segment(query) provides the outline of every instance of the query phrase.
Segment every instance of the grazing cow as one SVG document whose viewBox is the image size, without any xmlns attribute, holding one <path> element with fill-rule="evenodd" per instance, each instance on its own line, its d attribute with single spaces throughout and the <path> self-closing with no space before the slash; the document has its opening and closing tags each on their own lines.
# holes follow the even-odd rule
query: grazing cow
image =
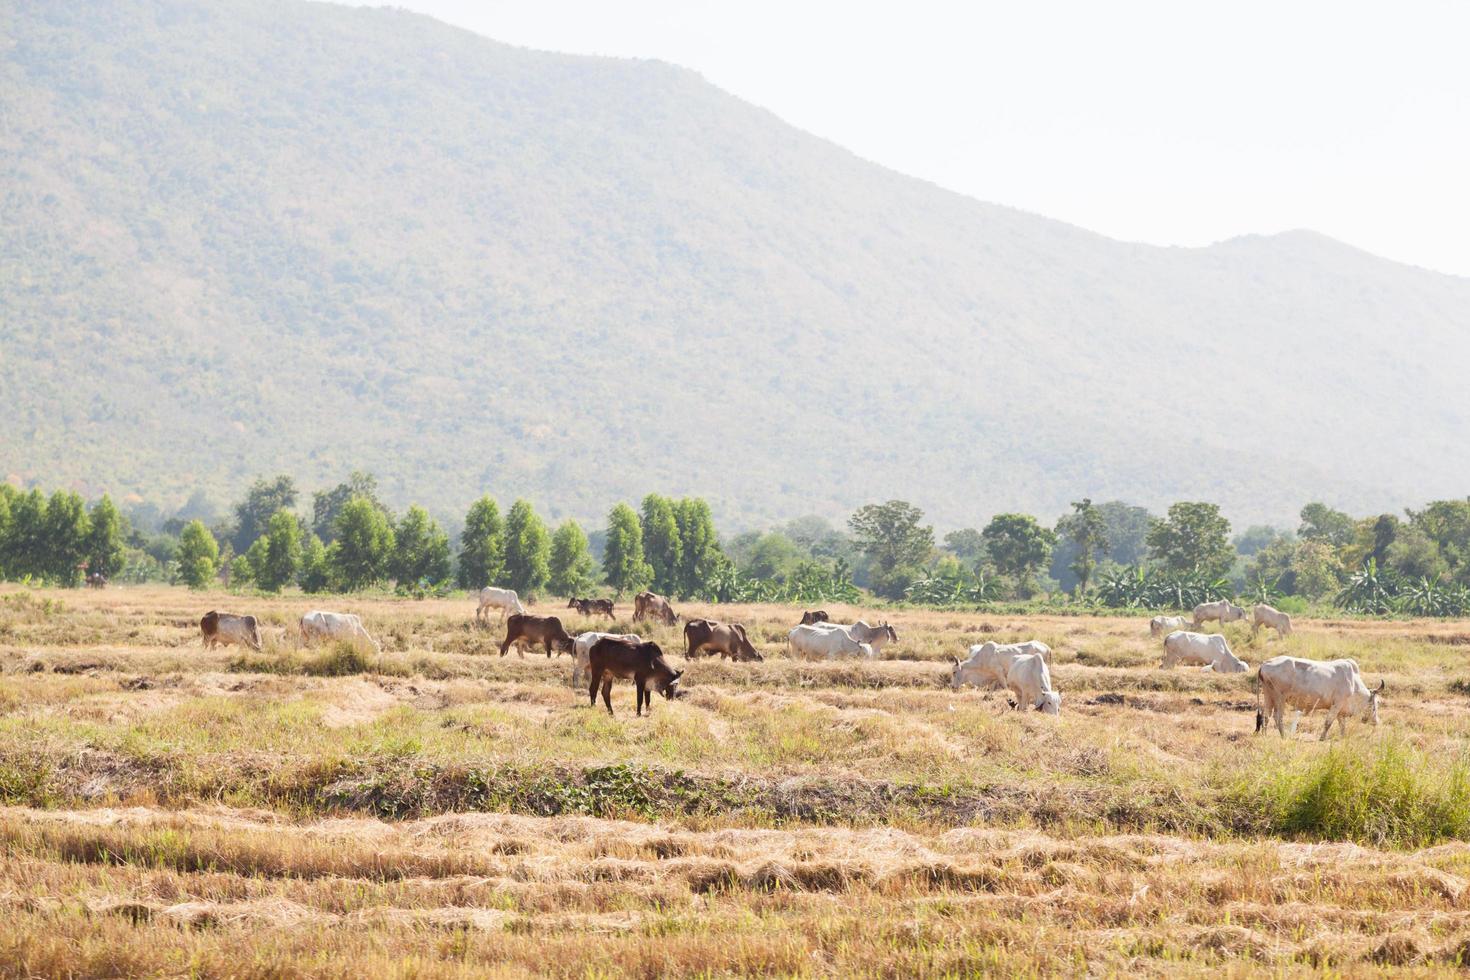
<svg viewBox="0 0 1470 980">
<path fill-rule="evenodd" d="M 817 610 L 813 611 L 804 611 L 799 625 L 810 625 L 825 622 L 830 622 L 830 615 L 824 610 Z"/>
<path fill-rule="evenodd" d="M 575 660 L 571 685 L 574 689 L 579 687 L 584 673 L 590 671 L 590 652 L 593 645 L 599 640 L 606 638 L 614 638 L 639 643 L 644 642 L 638 634 L 615 634 L 597 631 L 587 631 L 574 638 L 574 656 Z"/>
<path fill-rule="evenodd" d="M 1225 637 L 1220 634 L 1205 634 L 1176 630 L 1168 635 L 1164 641 L 1165 652 L 1160 667 L 1166 669 L 1179 664 L 1190 666 L 1202 665 L 1218 673 L 1238 673 L 1248 670 L 1248 664 L 1236 657 L 1230 649 Z"/>
<path fill-rule="evenodd" d="M 1150 621 L 1150 632 L 1152 637 L 1157 638 L 1184 627 L 1190 623 L 1184 616 L 1161 616 L 1153 617 Z"/>
<path fill-rule="evenodd" d="M 882 646 L 888 642 L 897 642 L 898 637 L 895 629 L 885 621 L 876 626 L 871 626 L 862 619 L 847 628 L 849 633 L 858 641 L 870 644 L 876 653 L 881 654 Z"/>
<path fill-rule="evenodd" d="M 1018 657 L 1029 655 L 1039 656 L 1049 668 L 1052 661 L 1052 652 L 1049 646 L 1039 641 L 1030 641 L 1014 644 L 998 644 L 993 641 L 970 646 L 968 659 L 962 662 L 957 658 L 951 658 L 954 665 L 951 681 L 952 688 L 957 689 L 966 684 L 984 689 L 1005 688 L 1007 670 L 1011 662 Z"/>
<path fill-rule="evenodd" d="M 574 598 L 569 601 L 568 608 L 576 609 L 580 615 L 586 617 L 594 615 L 600 615 L 609 618 L 615 618 L 613 600 L 602 598 Z"/>
<path fill-rule="evenodd" d="M 88 572 L 85 578 L 86 584 L 89 588 L 102 589 L 106 587 L 107 583 L 107 578 L 102 572 Z"/>
<path fill-rule="evenodd" d="M 763 661 L 763 657 L 748 640 L 745 628 L 740 624 L 725 624 L 703 619 L 695 619 L 687 622 L 684 629 L 686 644 L 686 659 L 692 659 L 700 652 L 719 653 L 722 659 L 727 657 L 733 661 Z"/>
<path fill-rule="evenodd" d="M 859 656 L 867 658 L 875 658 L 875 652 L 870 644 L 857 640 L 844 627 L 834 627 L 829 624 L 816 624 L 795 627 L 788 633 L 788 642 L 793 655 L 828 659 L 840 656 Z"/>
<path fill-rule="evenodd" d="M 1258 670 L 1258 707 L 1255 732 L 1264 730 L 1268 717 L 1273 720 L 1281 737 L 1285 737 L 1284 712 L 1287 707 L 1294 707 L 1307 714 L 1319 707 L 1327 708 L 1327 719 L 1320 740 L 1328 739 L 1334 720 L 1338 721 L 1340 735 L 1346 735 L 1346 718 L 1354 715 L 1376 726 L 1379 722 L 1378 712 L 1380 695 L 1387 681 L 1381 680 L 1378 688 L 1370 690 L 1363 681 L 1356 660 L 1344 659 L 1320 662 L 1287 656 L 1278 656 L 1264 662 Z"/>
<path fill-rule="evenodd" d="M 652 619 L 660 621 L 668 625 L 676 625 L 678 618 L 667 599 L 651 592 L 646 591 L 638 593 L 635 597 L 635 609 L 632 621 L 637 622 L 644 619 Z"/>
<path fill-rule="evenodd" d="M 1252 614 L 1252 637 L 1256 635 L 1263 626 L 1271 628 L 1277 631 L 1279 637 L 1284 638 L 1292 634 L 1293 629 L 1290 615 L 1280 611 L 1267 604 L 1258 604 L 1253 607 Z"/>
<path fill-rule="evenodd" d="M 348 639 L 363 638 L 378 652 L 382 651 L 377 641 L 366 631 L 358 615 L 314 610 L 303 615 L 298 623 L 302 641 L 309 645 L 320 639 Z"/>
<path fill-rule="evenodd" d="M 574 649 L 574 640 L 564 629 L 560 619 L 554 616 L 539 616 L 528 614 L 513 614 L 508 618 L 506 635 L 500 646 L 500 656 L 505 656 L 510 646 L 517 645 L 518 656 L 525 657 L 520 644 L 532 645 L 542 643 L 549 659 L 553 654 L 553 645 L 556 653 L 572 653 Z"/>
<path fill-rule="evenodd" d="M 1048 667 L 1044 659 L 1037 654 L 1027 653 L 1013 658 L 1007 665 L 1004 686 L 1014 697 L 1014 708 L 1021 709 L 1028 707 L 1052 715 L 1058 714 L 1061 696 L 1052 686 Z"/>
<path fill-rule="evenodd" d="M 619 678 L 633 680 L 637 693 L 637 714 L 641 716 L 646 703 L 651 715 L 651 697 L 650 684 L 668 700 L 679 696 L 678 683 L 683 671 L 674 671 L 667 662 L 659 646 L 655 643 L 605 637 L 592 645 L 589 655 L 591 677 L 589 687 L 590 706 L 595 707 L 599 686 L 609 714 L 614 714 L 609 697 L 613 680 Z"/>
<path fill-rule="evenodd" d="M 256 618 L 252 616 L 242 616 L 210 610 L 200 621 L 200 628 L 205 646 L 211 649 L 218 645 L 238 644 L 247 646 L 257 651 L 261 651 L 262 643 Z"/>
<path fill-rule="evenodd" d="M 515 590 L 486 587 L 480 591 L 476 613 L 477 622 L 483 618 L 488 624 L 488 609 L 494 607 L 500 610 L 502 622 L 508 614 L 526 614 L 526 610 L 521 603 Z"/>
<path fill-rule="evenodd" d="M 1218 621 L 1222 626 L 1227 623 L 1246 620 L 1246 613 L 1244 609 L 1227 600 L 1221 600 L 1213 602 L 1202 603 L 1193 608 L 1192 623 L 1196 630 L 1206 621 Z"/>
</svg>

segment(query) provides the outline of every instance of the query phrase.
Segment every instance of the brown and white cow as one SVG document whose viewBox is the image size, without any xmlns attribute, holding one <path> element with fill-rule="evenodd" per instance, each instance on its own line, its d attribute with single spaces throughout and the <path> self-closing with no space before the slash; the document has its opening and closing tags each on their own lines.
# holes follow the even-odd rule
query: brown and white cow
<svg viewBox="0 0 1470 980">
<path fill-rule="evenodd" d="M 686 659 L 691 659 L 701 652 L 718 653 L 722 659 L 727 657 L 733 661 L 763 661 L 763 657 L 748 639 L 745 628 L 740 624 L 726 624 L 704 619 L 695 619 L 687 622 L 684 629 L 686 644 Z"/>
<path fill-rule="evenodd" d="M 653 619 L 669 625 L 675 625 L 679 618 L 674 612 L 667 598 L 648 591 L 638 593 L 635 597 L 635 609 L 632 621 L 637 622 L 644 619 Z"/>
<path fill-rule="evenodd" d="M 812 611 L 804 611 L 801 618 L 799 625 L 809 625 L 831 621 L 828 612 L 824 610 L 816 610 Z"/>
<path fill-rule="evenodd" d="M 212 649 L 218 645 L 243 645 L 258 651 L 263 647 L 256 617 L 248 615 L 243 616 L 211 610 L 200 621 L 200 629 L 205 647 Z"/>
<path fill-rule="evenodd" d="M 613 600 L 604 598 L 580 598 L 574 597 L 569 600 L 568 608 L 577 610 L 579 614 L 585 617 L 600 615 L 609 618 L 615 618 Z"/>
</svg>

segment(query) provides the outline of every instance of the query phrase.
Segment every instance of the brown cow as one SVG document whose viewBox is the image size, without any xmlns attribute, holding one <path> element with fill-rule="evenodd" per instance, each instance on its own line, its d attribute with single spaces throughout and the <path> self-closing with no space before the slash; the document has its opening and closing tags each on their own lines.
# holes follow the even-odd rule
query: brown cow
<svg viewBox="0 0 1470 980">
<path fill-rule="evenodd" d="M 641 716 L 644 704 L 648 705 L 651 714 L 651 692 L 648 688 L 650 681 L 667 700 L 683 695 L 678 689 L 678 681 L 683 672 L 673 670 L 667 662 L 659 646 L 652 642 L 639 642 L 613 637 L 606 637 L 596 642 L 590 649 L 590 683 L 589 690 L 590 706 L 595 707 L 599 686 L 609 714 L 614 714 L 609 697 L 613 680 L 619 678 L 633 680 L 637 693 L 637 714 Z"/>
<path fill-rule="evenodd" d="M 663 622 L 667 625 L 675 625 L 679 618 L 674 612 L 669 602 L 666 598 L 647 591 L 638 593 L 635 597 L 635 609 L 633 617 L 634 622 L 647 618 L 655 619 Z"/>
<path fill-rule="evenodd" d="M 528 645 L 542 643 L 549 659 L 553 654 L 553 644 L 557 653 L 573 653 L 574 640 L 564 629 L 559 618 L 554 616 L 539 616 L 531 614 L 513 614 L 507 618 L 507 633 L 500 647 L 500 655 L 504 657 L 511 645 L 524 643 Z M 518 647 L 518 655 L 524 658 L 524 651 Z"/>
<path fill-rule="evenodd" d="M 206 647 L 212 649 L 216 646 L 234 644 L 245 645 L 257 651 L 261 651 L 262 643 L 256 618 L 252 616 L 241 616 L 211 610 L 200 621 L 200 630 Z"/>
<path fill-rule="evenodd" d="M 687 646 L 685 659 L 691 659 L 702 650 L 719 653 L 722 659 L 727 657 L 733 661 L 763 661 L 763 657 L 749 641 L 744 627 L 740 624 L 725 624 L 703 619 L 694 619 L 685 624 L 684 633 Z"/>
<path fill-rule="evenodd" d="M 801 621 L 799 625 L 810 625 L 821 622 L 830 622 L 830 615 L 824 610 L 817 610 L 813 611 L 805 611 L 802 616 Z"/>
<path fill-rule="evenodd" d="M 583 616 L 601 615 L 609 618 L 615 618 L 614 605 L 613 600 L 604 598 L 580 598 L 572 597 L 569 602 L 568 608 L 576 609 Z"/>
</svg>

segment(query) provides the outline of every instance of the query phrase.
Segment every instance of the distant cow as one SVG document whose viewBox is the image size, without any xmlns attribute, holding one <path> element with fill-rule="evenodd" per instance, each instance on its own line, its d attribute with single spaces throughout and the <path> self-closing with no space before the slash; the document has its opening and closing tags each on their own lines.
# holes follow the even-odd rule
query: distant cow
<svg viewBox="0 0 1470 980">
<path fill-rule="evenodd" d="M 1227 623 L 1246 620 L 1246 613 L 1244 609 L 1227 600 L 1221 600 L 1213 602 L 1202 603 L 1193 608 L 1192 623 L 1196 630 L 1207 621 L 1218 621 L 1222 626 Z"/>
<path fill-rule="evenodd" d="M 108 581 L 105 575 L 100 572 L 88 572 L 85 578 L 86 585 L 91 588 L 98 589 L 102 589 L 106 587 Z"/>
<path fill-rule="evenodd" d="M 823 622 L 830 622 L 830 617 L 826 610 L 817 610 L 813 611 L 804 611 L 799 625 L 810 625 Z"/>
<path fill-rule="evenodd" d="M 1230 649 L 1225 637 L 1220 634 L 1203 634 L 1176 629 L 1166 637 L 1164 643 L 1165 652 L 1160 668 L 1170 668 L 1178 664 L 1189 666 L 1204 666 L 1218 673 L 1238 673 L 1248 670 L 1248 664 L 1236 657 Z"/>
<path fill-rule="evenodd" d="M 1258 604 L 1253 607 L 1252 614 L 1252 636 L 1256 635 L 1263 626 L 1271 628 L 1277 631 L 1279 637 L 1284 638 L 1292 635 L 1293 629 L 1290 615 L 1280 611 L 1267 604 Z"/>
<path fill-rule="evenodd" d="M 303 643 L 311 644 L 320 639 L 350 639 L 361 638 L 367 641 L 376 651 L 381 652 L 381 648 L 378 643 L 365 629 L 358 615 L 314 610 L 303 615 L 298 623 Z"/>
<path fill-rule="evenodd" d="M 604 598 L 578 598 L 574 597 L 569 600 L 568 608 L 577 610 L 580 615 L 587 617 L 594 615 L 600 615 L 609 618 L 615 618 L 613 600 Z"/>
<path fill-rule="evenodd" d="M 1273 720 L 1281 737 L 1285 737 L 1284 712 L 1287 707 L 1294 707 L 1307 714 L 1319 707 L 1327 709 L 1327 719 L 1320 739 L 1326 740 L 1336 719 L 1340 734 L 1346 735 L 1346 721 L 1349 716 L 1359 716 L 1365 723 L 1378 724 L 1379 699 L 1386 682 L 1381 680 L 1378 688 L 1370 690 L 1363 682 L 1357 662 L 1349 658 L 1320 662 L 1287 656 L 1278 656 L 1263 663 L 1258 670 L 1258 709 L 1256 717 L 1256 733 L 1263 731 L 1269 718 Z"/>
<path fill-rule="evenodd" d="M 970 646 L 968 659 L 962 662 L 957 658 L 951 658 L 954 665 L 951 678 L 951 685 L 955 690 L 966 684 L 984 689 L 1005 688 L 1008 668 L 1011 662 L 1019 657 L 1030 655 L 1038 656 L 1049 667 L 1052 661 L 1052 652 L 1049 646 L 1039 641 L 1030 641 L 1014 644 L 999 644 L 993 641 Z"/>
<path fill-rule="evenodd" d="M 1184 616 L 1161 616 L 1154 616 L 1150 621 L 1150 632 L 1152 637 L 1156 638 L 1164 636 L 1173 631 L 1182 629 L 1191 622 Z"/>
<path fill-rule="evenodd" d="M 842 656 L 857 656 L 873 659 L 875 653 L 871 645 L 856 639 L 844 628 L 831 626 L 827 624 L 815 624 L 794 627 L 788 634 L 788 642 L 793 655 L 825 659 Z"/>
<path fill-rule="evenodd" d="M 540 616 L 528 614 L 514 614 L 508 617 L 506 635 L 500 646 L 500 656 L 505 656 L 511 646 L 517 645 L 518 656 L 525 657 L 520 645 L 543 644 L 547 657 L 551 657 L 554 653 L 572 653 L 574 649 L 574 640 L 564 629 L 560 619 L 554 616 Z"/>
<path fill-rule="evenodd" d="M 897 642 L 898 635 L 895 629 L 885 621 L 880 622 L 877 626 L 871 626 L 863 620 L 859 620 L 847 628 L 849 634 L 857 641 L 870 644 L 876 653 L 881 653 L 883 645 L 889 642 Z"/>
<path fill-rule="evenodd" d="M 249 615 L 243 616 L 215 611 L 209 611 L 200 621 L 200 629 L 205 647 L 212 649 L 218 645 L 245 645 L 257 651 L 261 650 L 262 642 L 256 618 Z"/>
<path fill-rule="evenodd" d="M 479 592 L 476 614 L 477 622 L 483 618 L 488 623 L 488 609 L 497 607 L 500 611 L 502 622 L 508 614 L 526 614 L 526 610 L 520 601 L 515 590 L 487 587 Z"/>
<path fill-rule="evenodd" d="M 605 638 L 614 638 L 639 643 L 643 642 L 641 636 L 634 634 L 618 634 L 596 631 L 588 631 L 580 634 L 574 639 L 574 666 L 571 684 L 573 688 L 579 687 L 584 674 L 590 671 L 590 648 L 598 641 Z"/>
<path fill-rule="evenodd" d="M 727 657 L 733 661 L 763 661 L 763 657 L 748 640 L 745 628 L 740 624 L 726 624 L 703 619 L 695 619 L 687 622 L 684 629 L 686 644 L 686 659 L 694 658 L 699 652 L 717 653 L 723 658 Z"/>
<path fill-rule="evenodd" d="M 637 693 L 637 714 L 641 716 L 645 704 L 651 709 L 652 686 L 668 700 L 679 696 L 678 683 L 683 671 L 673 671 L 656 643 L 606 637 L 593 644 L 589 656 L 591 677 L 589 687 L 590 706 L 595 707 L 599 686 L 609 714 L 613 714 L 610 697 L 613 679 L 632 679 Z"/>
<path fill-rule="evenodd" d="M 648 591 L 638 593 L 635 597 L 635 609 L 632 621 L 637 622 L 644 619 L 652 619 L 663 622 L 667 625 L 675 625 L 679 619 L 666 598 Z"/>
<path fill-rule="evenodd" d="M 1014 706 L 1018 709 L 1031 708 L 1044 713 L 1055 715 L 1059 713 L 1061 695 L 1052 687 L 1048 666 L 1040 655 L 1027 653 L 1014 658 L 1007 666 L 1004 686 L 1014 697 Z"/>
</svg>

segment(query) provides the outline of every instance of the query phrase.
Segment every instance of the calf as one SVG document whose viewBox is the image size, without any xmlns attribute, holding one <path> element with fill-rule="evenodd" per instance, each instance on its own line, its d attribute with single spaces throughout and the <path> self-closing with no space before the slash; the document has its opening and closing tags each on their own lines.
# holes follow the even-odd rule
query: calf
<svg viewBox="0 0 1470 980">
<path fill-rule="evenodd" d="M 1002 688 L 1006 686 L 1007 671 L 1012 661 L 1021 656 L 1032 655 L 1039 656 L 1048 668 L 1052 661 L 1052 652 L 1049 646 L 1039 641 L 1029 641 L 1013 644 L 998 644 L 993 641 L 970 646 L 968 659 L 962 662 L 957 658 L 951 658 L 953 666 L 950 685 L 956 690 L 966 684 L 983 689 Z"/>
<path fill-rule="evenodd" d="M 508 618 L 506 635 L 500 647 L 500 655 L 505 657 L 510 645 L 543 643 L 548 659 L 553 655 L 553 645 L 556 653 L 572 653 L 574 649 L 574 640 L 564 629 L 560 619 L 554 616 L 539 616 L 528 614 L 514 614 Z M 524 658 L 524 651 L 518 647 L 518 655 Z"/>
<path fill-rule="evenodd" d="M 1155 638 L 1164 636 L 1173 631 L 1183 629 L 1190 622 L 1183 616 L 1161 616 L 1154 616 L 1150 621 L 1150 635 Z"/>
<path fill-rule="evenodd" d="M 587 631 L 574 638 L 574 666 L 571 684 L 573 688 L 579 687 L 584 673 L 590 673 L 590 649 L 599 640 L 609 637 L 631 641 L 635 643 L 643 643 L 642 637 L 636 634 L 615 634 L 598 631 Z"/>
<path fill-rule="evenodd" d="M 1290 614 L 1282 612 L 1267 604 L 1258 604 L 1253 607 L 1252 614 L 1252 636 L 1256 635 L 1263 626 L 1275 629 L 1279 637 L 1284 638 L 1290 636 L 1293 631 Z"/>
<path fill-rule="evenodd" d="M 1061 697 L 1052 686 L 1047 664 L 1040 655 L 1027 653 L 1013 658 L 1006 667 L 1004 687 L 1014 696 L 1014 707 L 1018 709 L 1029 707 L 1047 714 L 1058 715 Z"/>
<path fill-rule="evenodd" d="M 248 646 L 257 651 L 261 650 L 262 642 L 256 618 L 252 616 L 242 616 L 210 610 L 200 621 L 200 629 L 205 646 L 211 650 L 218 645 L 226 645 L 235 644 Z"/>
<path fill-rule="evenodd" d="M 638 593 L 635 597 L 635 609 L 632 621 L 637 622 L 644 619 L 652 619 L 660 621 L 668 625 L 675 625 L 678 619 L 669 602 L 665 597 L 646 591 Z"/>
<path fill-rule="evenodd" d="M 1168 669 L 1178 664 L 1201 666 L 1219 673 L 1238 673 L 1248 670 L 1248 664 L 1236 657 L 1230 649 L 1226 638 L 1220 634 L 1205 634 L 1176 630 L 1165 638 L 1161 668 Z"/>
<path fill-rule="evenodd" d="M 826 610 L 817 610 L 813 611 L 804 611 L 799 625 L 810 625 L 823 622 L 830 622 L 830 617 Z"/>
<path fill-rule="evenodd" d="M 1227 623 L 1246 620 L 1246 611 L 1228 600 L 1220 600 L 1213 602 L 1201 603 L 1194 608 L 1192 615 L 1192 623 L 1196 630 L 1206 621 L 1218 621 L 1222 627 Z"/>
<path fill-rule="evenodd" d="M 521 603 L 515 590 L 487 587 L 479 591 L 476 615 L 477 622 L 483 618 L 488 623 L 488 609 L 499 608 L 501 615 L 503 621 L 508 613 L 525 614 L 526 610 Z"/>
<path fill-rule="evenodd" d="M 299 622 L 299 629 L 303 643 L 309 645 L 320 639 L 365 639 L 377 652 L 381 652 L 381 648 L 376 640 L 368 633 L 357 615 L 314 610 L 303 615 Z"/>
<path fill-rule="evenodd" d="M 651 697 L 650 684 L 668 700 L 679 696 L 678 683 L 683 671 L 674 671 L 666 661 L 660 647 L 654 642 L 640 642 L 612 637 L 604 637 L 591 646 L 589 658 L 591 676 L 589 688 L 590 706 L 595 707 L 599 686 L 609 714 L 614 714 L 609 697 L 613 679 L 632 679 L 637 695 L 637 714 L 641 717 L 644 705 L 648 705 L 651 715 Z"/>
<path fill-rule="evenodd" d="M 740 624 L 725 624 L 703 619 L 687 621 L 684 631 L 686 643 L 686 659 L 691 659 L 702 651 L 717 653 L 723 658 L 727 657 L 733 661 L 763 661 L 763 657 L 748 640 L 745 628 Z"/>
</svg>

